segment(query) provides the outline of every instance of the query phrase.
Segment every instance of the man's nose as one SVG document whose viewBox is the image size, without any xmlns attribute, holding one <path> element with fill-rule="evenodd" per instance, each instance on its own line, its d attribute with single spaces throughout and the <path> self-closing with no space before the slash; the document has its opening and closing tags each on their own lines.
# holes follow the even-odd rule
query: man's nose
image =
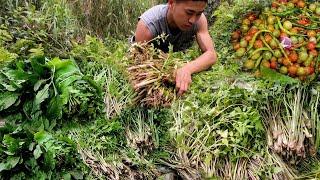
<svg viewBox="0 0 320 180">
<path fill-rule="evenodd" d="M 194 14 L 193 17 L 192 15 L 190 19 L 189 17 L 189 23 L 194 24 L 196 21 L 196 16 Z"/>
</svg>

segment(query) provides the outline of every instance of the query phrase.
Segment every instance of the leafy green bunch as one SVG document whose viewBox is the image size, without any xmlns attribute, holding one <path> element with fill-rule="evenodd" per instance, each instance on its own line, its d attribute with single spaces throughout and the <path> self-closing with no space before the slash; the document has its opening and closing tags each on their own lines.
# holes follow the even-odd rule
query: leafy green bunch
<svg viewBox="0 0 320 180">
<path fill-rule="evenodd" d="M 21 115 L 17 115 L 13 118 L 9 118 L 5 125 L 0 128 L 0 178 L 9 179 L 9 178 L 18 179 L 34 178 L 39 179 L 58 179 L 71 177 L 71 176 L 77 179 L 81 179 L 84 174 L 80 171 L 81 165 L 76 150 L 76 146 L 69 138 L 57 135 L 54 135 L 46 131 L 34 128 L 35 123 L 26 121 L 22 124 L 18 121 L 23 121 L 23 117 Z M 76 168 L 75 164 L 79 164 Z"/>
<path fill-rule="evenodd" d="M 1 84 L 0 89 L 1 93 L 0 102 L 0 113 L 5 116 L 14 113 L 21 112 L 26 118 L 31 120 L 38 119 L 43 116 L 55 123 L 55 122 L 63 117 L 67 118 L 73 116 L 88 118 L 96 112 L 99 109 L 94 105 L 99 103 L 99 98 L 103 92 L 91 78 L 82 74 L 75 62 L 70 59 L 68 60 L 60 60 L 59 58 L 49 59 L 42 56 L 34 56 L 27 60 L 19 60 L 15 61 L 8 66 L 0 70 L 0 80 Z"/>
</svg>

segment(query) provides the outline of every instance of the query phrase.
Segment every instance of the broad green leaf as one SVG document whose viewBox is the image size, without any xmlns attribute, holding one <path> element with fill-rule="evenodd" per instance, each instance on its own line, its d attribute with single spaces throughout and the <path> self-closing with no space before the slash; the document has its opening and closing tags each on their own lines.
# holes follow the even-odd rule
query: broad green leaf
<svg viewBox="0 0 320 180">
<path fill-rule="evenodd" d="M 33 142 L 29 144 L 29 149 L 28 147 L 29 151 L 33 151 L 35 144 L 35 142 Z"/>
<path fill-rule="evenodd" d="M 64 89 L 63 90 L 62 94 L 60 96 L 62 106 L 63 105 L 67 104 L 69 100 L 70 92 L 70 91 L 74 89 L 70 86 Z"/>
<path fill-rule="evenodd" d="M 0 172 L 4 171 L 2 170 L 7 170 L 7 165 L 4 163 L 0 163 Z"/>
<path fill-rule="evenodd" d="M 41 132 L 38 132 L 34 134 L 34 138 L 37 143 L 42 144 L 50 140 L 51 138 L 52 140 L 52 135 L 44 131 L 39 131 Z"/>
<path fill-rule="evenodd" d="M 50 126 L 46 129 L 49 131 L 53 130 L 53 129 L 56 125 L 57 124 L 57 120 L 56 119 L 52 119 L 50 122 Z"/>
<path fill-rule="evenodd" d="M 38 74 L 39 77 L 40 75 L 40 77 L 44 75 L 46 71 L 47 67 L 45 65 L 45 58 L 43 57 L 35 57 L 31 59 L 31 65 L 33 69 L 34 72 Z"/>
<path fill-rule="evenodd" d="M 76 81 L 81 79 L 81 76 L 77 75 L 72 75 L 58 82 L 58 84 L 60 91 L 63 91 L 63 89 L 69 86 Z"/>
<path fill-rule="evenodd" d="M 56 72 L 60 70 L 62 68 L 64 68 L 68 66 L 69 65 L 73 65 L 73 62 L 70 60 L 60 60 L 60 59 L 56 57 L 57 58 L 54 58 L 47 63 L 48 67 L 53 68 L 54 68 Z"/>
<path fill-rule="evenodd" d="M 43 121 L 44 129 L 48 129 L 50 125 L 50 124 L 49 120 L 47 118 L 43 118 L 42 123 Z"/>
<path fill-rule="evenodd" d="M 31 111 L 35 112 L 40 109 L 40 104 L 48 98 L 49 98 L 49 90 L 50 84 L 46 84 L 42 90 L 38 91 L 38 92 L 33 103 L 33 110 Z"/>
<path fill-rule="evenodd" d="M 20 157 L 9 157 L 4 161 L 6 162 L 0 163 L 0 172 L 4 171 L 5 170 L 9 170 L 13 168 L 19 163 L 20 159 Z"/>
<path fill-rule="evenodd" d="M 73 62 L 69 60 L 69 63 L 62 67 L 58 70 L 56 70 L 55 74 L 55 78 L 57 82 L 58 82 L 72 75 L 79 74 L 81 74 L 79 69 Z"/>
<path fill-rule="evenodd" d="M 44 154 L 44 158 L 45 166 L 52 170 L 55 168 L 56 161 L 55 160 L 55 156 L 54 152 L 50 149 Z"/>
<path fill-rule="evenodd" d="M 16 70 L 8 69 L 10 70 L 5 70 L 7 71 L 2 73 L 10 80 L 14 81 L 19 80 L 23 81 L 23 82 L 28 80 L 30 75 L 30 74 L 27 73 L 21 70 Z"/>
<path fill-rule="evenodd" d="M 7 149 L 6 153 L 9 155 L 14 155 L 19 149 L 19 141 L 7 134 L 5 136 L 4 134 L 3 140 L 2 142 Z"/>
<path fill-rule="evenodd" d="M 0 93 L 0 111 L 2 111 L 10 107 L 16 102 L 19 97 L 19 94 L 18 93 L 8 92 L 3 92 L 5 93 Z"/>
<path fill-rule="evenodd" d="M 26 115 L 31 116 L 32 112 L 32 104 L 33 106 L 32 102 L 34 101 L 30 100 L 27 100 L 23 105 L 23 111 Z"/>
<path fill-rule="evenodd" d="M 269 80 L 282 83 L 287 84 L 295 84 L 299 83 L 299 80 L 297 80 L 288 76 L 284 75 L 273 70 L 265 67 L 263 66 L 262 65 L 260 69 L 261 73 L 262 77 L 263 77 Z"/>
<path fill-rule="evenodd" d="M 7 160 L 7 164 L 9 164 L 10 168 L 10 169 L 15 167 L 19 162 L 20 161 L 20 157 L 8 157 Z"/>
<path fill-rule="evenodd" d="M 34 86 L 34 91 L 37 92 L 42 84 L 43 84 L 48 80 L 40 79 L 42 80 L 38 80 Z"/>
<path fill-rule="evenodd" d="M 84 178 L 83 173 L 80 171 L 72 171 L 70 172 L 73 178 L 77 180 L 85 179 Z"/>
<path fill-rule="evenodd" d="M 60 119 L 62 116 L 63 103 L 62 100 L 59 95 L 58 95 L 54 97 L 50 100 L 47 111 L 47 117 L 51 119 Z"/>
<path fill-rule="evenodd" d="M 12 92 L 17 90 L 17 88 L 12 85 L 6 84 L 1 84 L 7 91 L 11 91 Z"/>
<path fill-rule="evenodd" d="M 37 145 L 35 150 L 33 152 L 34 158 L 37 159 L 41 156 L 42 152 L 40 145 Z"/>
<path fill-rule="evenodd" d="M 63 175 L 63 179 L 66 180 L 71 180 L 71 174 L 69 173 L 67 173 Z"/>
</svg>

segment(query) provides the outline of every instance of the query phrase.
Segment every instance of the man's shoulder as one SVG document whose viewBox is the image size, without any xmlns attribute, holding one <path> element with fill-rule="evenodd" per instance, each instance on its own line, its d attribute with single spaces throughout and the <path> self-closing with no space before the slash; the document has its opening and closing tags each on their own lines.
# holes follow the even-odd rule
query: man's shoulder
<svg viewBox="0 0 320 180">
<path fill-rule="evenodd" d="M 166 4 L 162 4 L 154 6 L 143 13 L 140 17 L 140 18 L 144 19 L 148 19 L 150 21 L 155 21 L 160 20 L 166 17 L 166 14 L 168 9 L 168 5 Z"/>
</svg>

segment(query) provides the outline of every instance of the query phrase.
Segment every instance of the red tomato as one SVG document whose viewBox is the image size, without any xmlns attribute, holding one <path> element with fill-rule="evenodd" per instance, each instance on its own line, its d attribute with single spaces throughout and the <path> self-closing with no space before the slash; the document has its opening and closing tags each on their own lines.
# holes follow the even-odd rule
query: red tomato
<svg viewBox="0 0 320 180">
<path fill-rule="evenodd" d="M 243 38 L 247 41 L 250 42 L 252 38 L 252 36 L 251 35 L 247 35 Z"/>
<path fill-rule="evenodd" d="M 311 61 L 310 66 L 311 67 L 315 67 L 315 61 Z"/>
<path fill-rule="evenodd" d="M 298 76 L 302 76 L 306 75 L 306 68 L 302 67 L 298 67 L 297 70 L 297 74 Z"/>
<path fill-rule="evenodd" d="M 256 40 L 254 44 L 254 46 L 256 49 L 264 47 L 263 46 L 263 42 L 260 40 Z"/>
<path fill-rule="evenodd" d="M 295 27 L 294 27 L 289 31 L 292 33 L 297 34 L 298 33 L 298 29 Z"/>
<path fill-rule="evenodd" d="M 248 18 L 250 21 L 254 21 L 257 17 L 256 14 L 252 13 L 251 12 L 248 16 Z"/>
<path fill-rule="evenodd" d="M 295 76 L 297 72 L 297 68 L 298 69 L 295 65 L 291 65 L 288 70 L 290 76 Z"/>
<path fill-rule="evenodd" d="M 240 47 L 240 43 L 237 43 L 233 44 L 233 46 L 234 50 L 238 50 Z"/>
<path fill-rule="evenodd" d="M 309 75 L 313 74 L 315 70 L 314 67 L 306 67 L 308 74 Z"/>
<path fill-rule="evenodd" d="M 263 61 L 262 63 L 262 67 L 263 66 L 267 68 L 270 68 L 270 62 L 268 61 Z"/>
<path fill-rule="evenodd" d="M 290 53 L 288 58 L 289 58 L 292 63 L 293 63 L 297 62 L 298 58 L 298 54 L 294 51 Z"/>
<path fill-rule="evenodd" d="M 307 47 L 307 49 L 312 50 L 314 50 L 316 47 L 316 43 L 312 42 L 308 42 Z"/>
<path fill-rule="evenodd" d="M 267 43 L 271 43 L 269 42 L 273 39 L 271 35 L 270 34 L 266 34 L 265 37 L 264 37 Z"/>
<path fill-rule="evenodd" d="M 275 61 L 271 61 L 270 66 L 271 69 L 277 69 L 277 62 Z"/>
<path fill-rule="evenodd" d="M 289 36 L 284 32 L 282 31 L 280 34 L 281 39 L 282 38 L 287 37 Z"/>
<path fill-rule="evenodd" d="M 276 2 L 272 2 L 272 7 L 277 8 L 278 6 L 278 5 Z"/>
<path fill-rule="evenodd" d="M 289 66 L 292 64 L 290 60 L 287 58 L 283 58 L 282 63 L 284 64 L 282 65 Z"/>
<path fill-rule="evenodd" d="M 317 50 L 314 49 L 310 51 L 309 50 L 309 54 L 313 55 L 314 57 L 318 56 L 318 54 Z"/>
<path fill-rule="evenodd" d="M 238 30 L 231 33 L 233 34 L 231 35 L 232 39 L 239 39 L 240 37 L 241 32 Z"/>
<path fill-rule="evenodd" d="M 304 25 L 305 26 L 309 24 L 309 22 L 307 20 L 303 19 L 299 20 L 296 22 L 301 25 Z"/>
<path fill-rule="evenodd" d="M 310 39 L 310 37 L 314 37 L 318 34 L 313 30 L 308 30 L 307 33 L 307 35 Z"/>
<path fill-rule="evenodd" d="M 255 27 L 254 27 L 250 28 L 250 30 L 248 32 L 248 34 L 253 35 L 255 35 L 259 30 Z"/>
<path fill-rule="evenodd" d="M 299 0 L 297 3 L 297 6 L 300 8 L 304 8 L 305 6 L 305 2 L 303 0 Z"/>
</svg>

